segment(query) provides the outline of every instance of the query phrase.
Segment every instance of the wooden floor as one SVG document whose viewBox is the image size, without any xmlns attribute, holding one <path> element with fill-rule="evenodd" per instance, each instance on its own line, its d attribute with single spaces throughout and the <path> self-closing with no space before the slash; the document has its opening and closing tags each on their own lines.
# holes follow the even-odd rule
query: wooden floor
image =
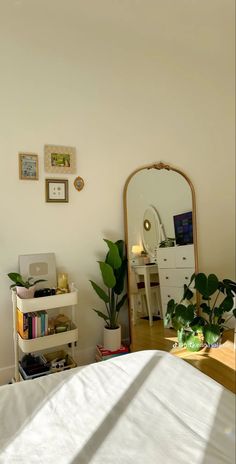
<svg viewBox="0 0 236 464">
<path fill-rule="evenodd" d="M 218 348 L 204 348 L 198 352 L 189 352 L 185 349 L 181 349 L 173 346 L 177 342 L 176 333 L 173 329 L 164 329 L 162 320 L 154 321 L 153 326 L 150 328 L 148 320 L 138 319 L 136 325 L 132 325 L 132 340 L 131 351 L 139 351 L 145 349 L 154 349 L 167 351 L 183 359 L 212 378 L 225 387 L 235 393 L 236 391 L 236 352 L 233 343 L 233 330 L 226 331 L 224 334 L 221 346 Z"/>
</svg>

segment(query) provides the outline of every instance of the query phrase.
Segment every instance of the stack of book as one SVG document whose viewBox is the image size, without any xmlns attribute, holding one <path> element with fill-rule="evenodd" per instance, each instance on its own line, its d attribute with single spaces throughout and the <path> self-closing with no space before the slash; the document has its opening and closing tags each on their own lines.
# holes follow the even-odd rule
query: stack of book
<svg viewBox="0 0 236 464">
<path fill-rule="evenodd" d="M 31 339 L 47 335 L 48 333 L 48 316 L 47 312 L 43 310 L 41 311 L 26 313 L 24 313 L 17 309 L 17 330 L 20 335 L 23 339 Z"/>
<path fill-rule="evenodd" d="M 115 357 L 129 353 L 129 349 L 127 346 L 121 345 L 121 346 L 118 350 L 112 351 L 106 349 L 102 346 L 101 345 L 97 345 L 96 347 L 96 351 L 95 358 L 97 362 L 102 361 Z"/>
</svg>

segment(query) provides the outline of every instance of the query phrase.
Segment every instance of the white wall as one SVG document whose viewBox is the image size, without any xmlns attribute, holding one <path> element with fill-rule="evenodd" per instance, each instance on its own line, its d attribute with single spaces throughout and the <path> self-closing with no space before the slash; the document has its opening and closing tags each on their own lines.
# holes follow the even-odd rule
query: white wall
<svg viewBox="0 0 236 464">
<path fill-rule="evenodd" d="M 90 360 L 96 343 L 102 338 L 102 322 L 90 308 L 100 304 L 88 283 L 89 278 L 99 279 L 97 260 L 106 251 L 101 238 L 117 239 L 123 236 L 123 217 L 122 192 L 126 178 L 136 167 L 161 160 L 181 168 L 191 179 L 196 189 L 200 266 L 205 271 L 212 271 L 224 277 L 234 277 L 234 16 L 234 0 L 206 0 L 202 2 L 183 0 L 149 0 L 145 1 L 89 0 L 0 0 L 0 51 L 1 61 L 0 84 L 0 149 L 1 163 L 0 184 L 1 188 L 0 267 L 0 369 L 13 365 L 11 301 L 6 273 L 16 269 L 18 254 L 55 251 L 59 268 L 64 268 L 79 287 L 80 297 L 78 318 L 80 334 L 79 350 L 81 363 Z M 70 186 L 70 204 L 46 204 L 44 197 L 43 145 L 49 143 L 75 146 L 77 150 L 77 174 L 85 179 L 85 189 L 78 193 L 73 186 L 74 175 L 68 175 Z M 38 153 L 40 164 L 39 181 L 19 181 L 17 155 L 20 150 Z"/>
</svg>

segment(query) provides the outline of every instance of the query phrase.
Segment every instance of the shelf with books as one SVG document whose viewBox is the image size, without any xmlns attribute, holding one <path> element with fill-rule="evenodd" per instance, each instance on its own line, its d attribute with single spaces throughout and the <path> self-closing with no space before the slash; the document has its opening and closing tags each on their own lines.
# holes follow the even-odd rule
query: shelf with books
<svg viewBox="0 0 236 464">
<path fill-rule="evenodd" d="M 76 342 L 78 339 L 78 328 L 72 325 L 72 330 L 67 331 L 60 333 L 38 337 L 31 339 L 23 339 L 18 333 L 18 343 L 20 348 L 22 352 L 27 353 L 36 352 L 34 351 L 39 351 L 53 347 L 59 346 L 70 343 Z"/>
<path fill-rule="evenodd" d="M 22 299 L 17 296 L 14 290 L 12 292 L 13 316 L 13 325 L 15 365 L 15 380 L 20 381 L 19 365 L 19 361 L 23 353 L 30 353 L 42 351 L 51 348 L 66 345 L 70 345 L 72 358 L 74 358 L 75 352 L 75 345 L 78 340 L 78 329 L 75 322 L 75 314 L 78 298 L 78 294 L 77 290 L 68 293 L 28 299 Z M 59 326 L 55 327 L 55 332 L 49 334 L 49 323 L 51 319 L 54 319 L 54 311 L 50 312 L 50 310 L 56 310 L 58 314 L 56 319 L 64 317 L 63 323 Z M 61 310 L 65 308 L 71 312 L 71 319 L 61 314 Z M 66 320 L 71 321 L 66 328 Z M 49 320 L 49 313 L 53 315 Z"/>
</svg>

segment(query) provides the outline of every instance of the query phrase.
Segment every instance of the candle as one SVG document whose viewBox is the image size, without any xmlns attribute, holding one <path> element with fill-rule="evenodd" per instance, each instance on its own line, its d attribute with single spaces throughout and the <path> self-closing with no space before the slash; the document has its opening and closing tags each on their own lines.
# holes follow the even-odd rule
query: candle
<svg viewBox="0 0 236 464">
<path fill-rule="evenodd" d="M 66 273 L 58 273 L 58 288 L 62 288 L 60 289 L 66 288 L 67 290 L 68 286 L 68 274 Z"/>
</svg>

